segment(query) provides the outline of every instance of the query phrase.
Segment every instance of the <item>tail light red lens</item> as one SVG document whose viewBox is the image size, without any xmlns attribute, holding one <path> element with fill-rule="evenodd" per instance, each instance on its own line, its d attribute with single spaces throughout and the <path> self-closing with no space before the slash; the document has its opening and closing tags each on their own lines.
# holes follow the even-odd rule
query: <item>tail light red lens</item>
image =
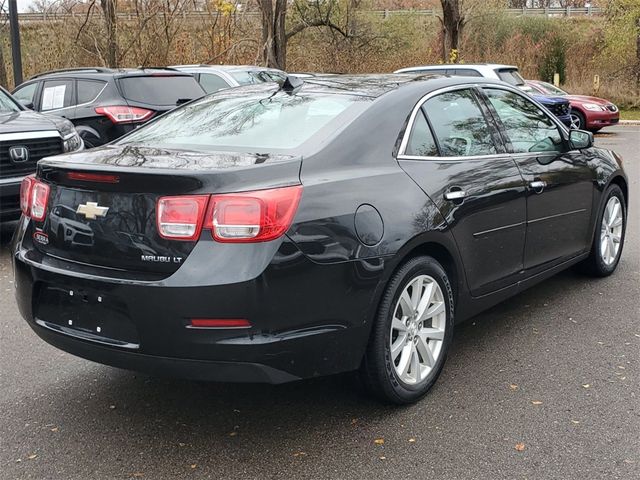
<svg viewBox="0 0 640 480">
<path fill-rule="evenodd" d="M 289 228 L 295 215 L 302 193 L 302 186 L 293 186 L 280 188 L 234 194 L 212 195 L 210 200 L 205 222 L 205 228 L 211 229 L 213 238 L 220 242 L 263 242 L 273 240 L 283 235 Z"/>
<path fill-rule="evenodd" d="M 35 180 L 31 189 L 30 216 L 33 220 L 40 221 L 44 220 L 50 191 L 50 187 L 46 184 L 37 180 Z"/>
<path fill-rule="evenodd" d="M 168 239 L 181 240 L 194 240 L 199 237 L 203 221 L 203 217 L 209 197 L 209 195 L 193 195 L 191 196 L 182 196 L 162 197 L 158 200 L 156 213 L 158 230 L 161 237 Z"/>
<path fill-rule="evenodd" d="M 118 183 L 120 180 L 119 175 L 103 174 L 84 172 L 70 172 L 66 174 L 70 180 L 103 183 Z"/>
<path fill-rule="evenodd" d="M 160 236 L 167 239 L 184 240 L 194 240 L 198 238 L 202 228 L 210 229 L 213 237 L 216 241 L 228 243 L 239 242 L 263 242 L 273 240 L 283 235 L 290 227 L 296 212 L 302 193 L 302 186 L 293 186 L 273 189 L 229 194 L 162 197 L 157 202 L 157 223 Z"/>
<path fill-rule="evenodd" d="M 21 183 L 20 192 L 20 207 L 23 214 L 30 217 L 31 194 L 33 185 L 35 182 L 35 175 L 31 175 L 24 178 Z"/>
<path fill-rule="evenodd" d="M 147 120 L 154 114 L 154 111 L 138 107 L 122 106 L 107 106 L 103 107 L 99 107 L 95 108 L 95 112 L 100 115 L 105 115 L 115 124 L 121 124 L 139 122 Z"/>
</svg>

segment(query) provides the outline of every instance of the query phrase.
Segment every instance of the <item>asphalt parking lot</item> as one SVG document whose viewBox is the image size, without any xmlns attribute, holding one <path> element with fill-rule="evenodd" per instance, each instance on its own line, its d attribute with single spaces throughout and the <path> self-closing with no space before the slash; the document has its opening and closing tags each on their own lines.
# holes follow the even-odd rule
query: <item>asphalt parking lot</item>
<svg viewBox="0 0 640 480">
<path fill-rule="evenodd" d="M 0 479 L 94 479 L 235 478 L 348 479 L 395 478 L 570 479 L 640 479 L 640 127 L 619 127 L 597 136 L 596 144 L 619 151 L 625 159 L 632 195 L 626 244 L 617 274 L 596 281 L 570 271 L 549 280 L 463 324 L 456 329 L 454 345 L 445 369 L 434 389 L 418 404 L 402 408 L 382 406 L 366 397 L 352 374 L 278 386 L 209 384 L 154 378 L 87 362 L 57 350 L 40 340 L 19 316 L 14 301 L 7 228 L 3 231 L 0 261 Z"/>
</svg>

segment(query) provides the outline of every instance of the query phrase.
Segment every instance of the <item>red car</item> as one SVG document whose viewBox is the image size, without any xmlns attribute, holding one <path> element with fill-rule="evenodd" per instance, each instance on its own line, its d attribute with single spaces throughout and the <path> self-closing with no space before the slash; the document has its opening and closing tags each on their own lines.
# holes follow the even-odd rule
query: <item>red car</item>
<svg viewBox="0 0 640 480">
<path fill-rule="evenodd" d="M 604 99 L 590 96 L 575 95 L 571 95 L 559 88 L 549 83 L 536 80 L 527 80 L 525 84 L 535 91 L 547 95 L 566 96 L 570 102 L 571 108 L 571 128 L 588 130 L 593 132 L 597 132 L 604 127 L 617 124 L 619 121 L 619 111 L 616 105 Z"/>
</svg>

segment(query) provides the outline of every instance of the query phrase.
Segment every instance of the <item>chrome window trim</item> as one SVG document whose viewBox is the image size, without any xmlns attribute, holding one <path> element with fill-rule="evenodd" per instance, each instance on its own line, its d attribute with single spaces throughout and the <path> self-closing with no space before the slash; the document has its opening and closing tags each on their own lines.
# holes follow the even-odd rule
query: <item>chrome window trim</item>
<svg viewBox="0 0 640 480">
<path fill-rule="evenodd" d="M 45 130 L 43 131 L 21 132 L 4 133 L 0 133 L 0 142 L 4 141 L 19 140 L 26 140 L 52 137 L 53 138 L 62 138 L 59 131 L 55 130 Z"/>
<path fill-rule="evenodd" d="M 407 126 L 403 134 L 403 138 L 401 142 L 397 159 L 414 160 L 457 160 L 484 159 L 496 157 L 503 157 L 507 155 L 520 155 L 517 153 L 510 153 L 468 156 L 451 157 L 433 156 L 423 156 L 409 155 L 405 154 L 411 132 L 418 112 L 424 103 L 437 95 L 454 91 L 478 88 L 494 88 L 500 90 L 504 90 L 516 94 L 533 103 L 541 109 L 563 133 L 563 138 L 567 140 L 568 131 L 566 126 L 547 111 L 547 109 L 517 87 L 506 84 L 500 84 L 484 82 L 475 82 L 473 83 L 456 85 L 442 88 L 432 91 L 420 98 L 412 110 Z M 549 154 L 556 152 L 531 152 L 527 155 L 534 153 Z"/>
</svg>

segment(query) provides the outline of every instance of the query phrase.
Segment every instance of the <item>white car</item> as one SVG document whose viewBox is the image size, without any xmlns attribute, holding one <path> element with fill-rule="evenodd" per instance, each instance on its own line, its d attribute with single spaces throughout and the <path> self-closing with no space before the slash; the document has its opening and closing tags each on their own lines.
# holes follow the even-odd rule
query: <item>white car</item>
<svg viewBox="0 0 640 480">
<path fill-rule="evenodd" d="M 403 68 L 396 71 L 393 73 L 430 73 L 442 75 L 479 77 L 489 78 L 503 81 L 511 85 L 520 87 L 525 85 L 525 81 L 518 71 L 518 67 L 509 65 L 497 64 L 443 64 L 441 65 L 436 65 L 418 66 Z"/>
<path fill-rule="evenodd" d="M 253 84 L 269 82 L 283 82 L 288 74 L 278 69 L 247 65 L 243 66 L 233 65 L 176 65 L 169 67 L 180 71 L 192 74 L 204 90 L 208 94 L 224 89 Z"/>
</svg>

